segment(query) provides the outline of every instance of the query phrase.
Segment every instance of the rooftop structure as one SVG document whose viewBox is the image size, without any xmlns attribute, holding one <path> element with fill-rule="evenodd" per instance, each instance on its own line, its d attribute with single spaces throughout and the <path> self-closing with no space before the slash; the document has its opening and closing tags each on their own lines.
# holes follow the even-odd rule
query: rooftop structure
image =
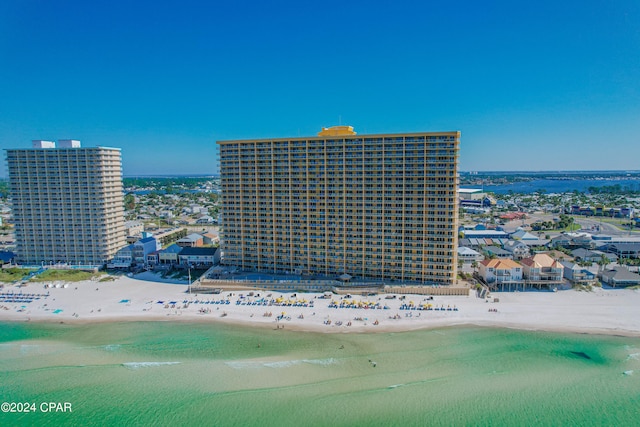
<svg viewBox="0 0 640 427">
<path fill-rule="evenodd" d="M 354 131 L 352 126 L 331 126 L 333 127 L 324 128 L 324 126 L 317 136 L 339 136 L 352 135 L 356 135 L 356 132 Z"/>
<path fill-rule="evenodd" d="M 41 140 L 33 140 L 32 143 L 32 148 L 55 148 L 55 142 L 51 141 Z"/>
<path fill-rule="evenodd" d="M 514 269 L 521 268 L 521 265 L 517 262 L 510 259 L 502 258 L 497 258 L 493 259 L 487 259 L 481 262 L 486 268 L 492 268 L 497 270 L 508 269 Z"/>
<path fill-rule="evenodd" d="M 490 238 L 491 239 L 505 239 L 505 240 L 509 238 L 509 234 L 503 231 L 497 230 L 461 230 L 461 232 L 465 238 L 472 239 Z"/>
</svg>

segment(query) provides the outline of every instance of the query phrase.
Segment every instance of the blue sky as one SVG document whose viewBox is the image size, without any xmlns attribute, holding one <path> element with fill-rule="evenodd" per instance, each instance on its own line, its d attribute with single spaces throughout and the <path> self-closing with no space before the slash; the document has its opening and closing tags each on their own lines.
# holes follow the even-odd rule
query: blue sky
<svg viewBox="0 0 640 427">
<path fill-rule="evenodd" d="M 316 135 L 323 125 L 350 124 L 361 134 L 449 130 L 462 131 L 460 170 L 535 170 L 640 169 L 640 1 L 632 0 L 511 2 L 507 1 L 267 1 L 200 2 L 188 1 L 57 1 L 5 0 L 0 3 L 0 148 L 28 148 L 32 139 L 80 139 L 84 145 L 122 147 L 124 175 L 216 173 L 216 140 Z M 0 162 L 0 176 L 6 176 L 5 164 Z"/>
</svg>

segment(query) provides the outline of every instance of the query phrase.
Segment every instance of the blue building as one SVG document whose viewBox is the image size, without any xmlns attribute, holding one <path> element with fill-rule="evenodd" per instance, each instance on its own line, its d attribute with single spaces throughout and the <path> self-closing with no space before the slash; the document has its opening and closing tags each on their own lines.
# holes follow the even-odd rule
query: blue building
<svg viewBox="0 0 640 427">
<path fill-rule="evenodd" d="M 133 262 L 137 265 L 145 265 L 146 263 L 147 255 L 158 250 L 159 249 L 157 240 L 153 237 L 147 237 L 137 241 L 137 242 L 133 244 Z"/>
</svg>

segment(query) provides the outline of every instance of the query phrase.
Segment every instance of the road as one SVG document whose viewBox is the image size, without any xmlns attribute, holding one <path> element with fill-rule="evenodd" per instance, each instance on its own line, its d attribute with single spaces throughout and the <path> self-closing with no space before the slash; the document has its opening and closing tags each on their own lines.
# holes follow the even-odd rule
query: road
<svg viewBox="0 0 640 427">
<path fill-rule="evenodd" d="M 605 222 L 601 222 L 596 219 L 579 218 L 573 217 L 575 218 L 575 222 L 581 225 L 583 230 L 587 231 L 593 228 L 600 227 L 600 234 L 622 237 L 620 236 L 627 236 L 631 235 L 635 236 L 640 237 L 640 233 L 637 231 L 630 232 L 628 229 L 624 230 L 619 228 L 614 225 Z"/>
</svg>

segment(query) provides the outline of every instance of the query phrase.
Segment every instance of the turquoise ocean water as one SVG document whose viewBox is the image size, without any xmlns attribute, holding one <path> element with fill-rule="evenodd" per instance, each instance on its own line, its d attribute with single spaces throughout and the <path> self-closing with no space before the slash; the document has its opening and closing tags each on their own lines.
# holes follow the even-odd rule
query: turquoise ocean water
<svg viewBox="0 0 640 427">
<path fill-rule="evenodd" d="M 32 413 L 0 413 L 0 425 L 98 425 L 377 426 L 471 425 L 476 426 L 527 425 L 605 425 L 628 426 L 640 424 L 640 338 L 631 338 L 516 331 L 503 329 L 453 328 L 397 333 L 355 334 L 319 334 L 267 329 L 253 329 L 213 324 L 145 322 L 79 325 L 0 324 L 0 401 L 35 403 L 38 410 Z M 39 407 L 44 402 L 70 402 L 72 413 L 42 412 Z"/>
</svg>

